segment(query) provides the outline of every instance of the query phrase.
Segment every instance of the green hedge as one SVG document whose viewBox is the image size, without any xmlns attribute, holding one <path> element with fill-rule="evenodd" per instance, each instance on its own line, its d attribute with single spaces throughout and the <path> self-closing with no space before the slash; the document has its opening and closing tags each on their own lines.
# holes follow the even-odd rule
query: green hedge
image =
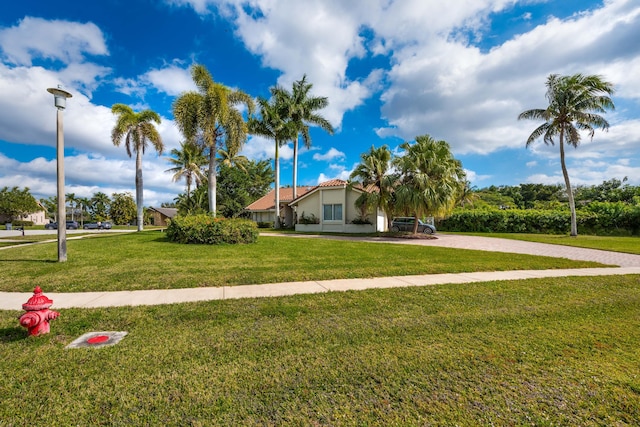
<svg viewBox="0 0 640 427">
<path fill-rule="evenodd" d="M 17 227 L 32 226 L 34 225 L 33 221 L 23 220 L 15 220 L 11 221 L 7 221 L 11 223 L 12 223 L 12 227 Z"/>
<path fill-rule="evenodd" d="M 170 221 L 165 234 L 172 241 L 180 243 L 207 244 L 223 244 L 256 243 L 258 236 L 258 232 L 256 223 L 252 221 L 244 219 L 238 219 L 214 218 L 206 213 L 201 215 L 177 216 Z"/>
<path fill-rule="evenodd" d="M 570 233 L 570 213 L 569 209 L 555 210 L 522 210 L 518 209 L 498 210 L 490 210 L 478 209 L 476 210 L 457 210 L 448 218 L 438 223 L 438 229 L 445 231 L 479 232 L 530 233 L 561 234 Z M 577 210 L 576 214 L 579 233 L 602 235 L 637 235 L 640 231 L 640 206 L 633 206 L 620 202 L 594 202 Z"/>
</svg>

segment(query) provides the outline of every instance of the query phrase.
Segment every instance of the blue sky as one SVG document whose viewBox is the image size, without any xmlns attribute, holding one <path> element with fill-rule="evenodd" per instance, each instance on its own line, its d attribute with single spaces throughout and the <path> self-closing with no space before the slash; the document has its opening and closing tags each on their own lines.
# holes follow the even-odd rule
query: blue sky
<svg viewBox="0 0 640 427">
<path fill-rule="evenodd" d="M 516 121 L 520 111 L 546 107 L 544 82 L 549 74 L 599 74 L 615 85 L 615 111 L 605 115 L 611 125 L 609 132 L 597 132 L 592 142 L 586 135 L 578 149 L 566 152 L 572 184 L 598 184 L 607 179 L 628 177 L 629 183 L 640 186 L 640 4 L 635 0 L 483 0 L 443 2 L 439 0 L 304 0 L 106 0 L 98 2 L 30 0 L 3 4 L 0 31 L 0 186 L 28 186 L 37 198 L 56 195 L 55 114 L 52 97 L 45 89 L 60 84 L 73 94 L 64 113 L 66 192 L 87 198 L 96 192 L 134 192 L 134 160 L 127 157 L 124 147 L 114 147 L 109 135 L 115 121 L 109 107 L 122 102 L 137 110 L 149 108 L 163 116 L 160 130 L 167 150 L 163 156 L 148 150 L 143 159 L 144 196 L 147 207 L 171 201 L 184 189 L 184 182 L 172 183 L 166 156 L 182 139 L 173 122 L 170 105 L 181 92 L 193 89 L 188 68 L 194 63 L 204 63 L 216 81 L 256 96 L 268 97 L 270 87 L 278 83 L 288 88 L 305 73 L 313 84 L 313 95 L 328 96 L 330 104 L 322 113 L 338 130 L 333 137 L 312 128 L 313 147 L 300 154 L 299 184 L 312 185 L 327 179 L 348 177 L 364 151 L 385 144 L 396 152 L 399 144 L 424 134 L 448 141 L 474 186 L 513 185 L 529 182 L 553 184 L 562 182 L 558 149 L 539 142 L 525 150 L 525 140 L 538 123 Z M 253 160 L 273 157 L 273 143 L 253 136 L 245 143 L 244 154 Z M 282 148 L 282 185 L 292 184 L 291 146 Z"/>
</svg>

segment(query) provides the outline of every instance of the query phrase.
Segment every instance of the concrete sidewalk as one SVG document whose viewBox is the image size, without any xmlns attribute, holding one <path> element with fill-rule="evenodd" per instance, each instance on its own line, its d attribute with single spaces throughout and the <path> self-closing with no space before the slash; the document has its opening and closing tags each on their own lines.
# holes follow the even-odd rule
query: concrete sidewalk
<svg viewBox="0 0 640 427">
<path fill-rule="evenodd" d="M 267 297 L 340 291 L 421 286 L 441 284 L 459 284 L 490 281 L 573 276 L 588 276 L 640 274 L 640 267 L 622 267 L 620 268 L 595 268 L 548 270 L 527 270 L 488 272 L 474 272 L 454 274 L 441 274 L 358 279 L 344 279 L 317 281 L 280 283 L 253 285 L 179 289 L 74 293 L 49 293 L 45 290 L 45 295 L 55 301 L 52 309 L 77 307 L 82 308 L 170 304 L 175 303 L 214 300 Z M 33 293 L 0 292 L 0 310 L 20 310 L 22 305 L 31 297 Z"/>
<path fill-rule="evenodd" d="M 347 279 L 231 286 L 208 288 L 72 293 L 49 293 L 44 289 L 45 294 L 55 302 L 52 308 L 127 306 L 166 304 L 197 301 L 280 296 L 354 290 L 419 286 L 442 284 L 458 284 L 487 281 L 574 276 L 588 276 L 640 274 L 640 255 L 635 255 L 588 249 L 493 238 L 444 234 L 433 240 L 361 238 L 357 237 L 276 235 L 282 237 L 328 238 L 342 240 L 356 240 L 378 243 L 408 244 L 491 251 L 509 253 L 522 253 L 598 262 L 621 267 L 542 270 L 523 270 L 488 272 L 473 272 L 454 274 L 440 274 L 354 279 Z M 22 305 L 31 297 L 33 293 L 0 292 L 0 310 L 20 310 Z"/>
</svg>

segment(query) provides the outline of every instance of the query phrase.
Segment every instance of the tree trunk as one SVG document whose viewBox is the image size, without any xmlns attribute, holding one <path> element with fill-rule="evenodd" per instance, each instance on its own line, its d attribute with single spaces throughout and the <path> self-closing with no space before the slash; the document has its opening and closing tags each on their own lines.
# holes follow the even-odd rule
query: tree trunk
<svg viewBox="0 0 640 427">
<path fill-rule="evenodd" d="M 413 234 L 417 234 L 418 230 L 418 228 L 419 222 L 418 224 L 419 219 L 417 213 L 414 214 L 414 219 Z"/>
<path fill-rule="evenodd" d="M 573 194 L 565 162 L 564 141 L 563 143 L 564 130 L 561 129 L 559 138 L 560 152 L 561 165 L 566 188 L 569 204 L 571 215 L 571 227 L 570 236 L 575 237 L 577 236 L 577 223 L 575 203 Z"/>
<path fill-rule="evenodd" d="M 292 179 L 293 185 L 293 200 L 295 200 L 297 196 L 297 177 L 298 155 L 298 137 L 296 134 L 296 138 L 293 141 L 293 181 Z"/>
<path fill-rule="evenodd" d="M 143 215 L 143 188 L 142 165 L 142 157 L 141 148 L 139 147 L 136 151 L 136 176 L 135 180 L 136 186 L 136 194 L 137 216 L 137 231 L 143 231 L 143 224 L 144 220 Z"/>
<path fill-rule="evenodd" d="M 209 170 L 208 196 L 209 208 L 211 214 L 215 217 L 217 208 L 216 201 L 217 186 L 216 159 L 216 154 L 215 145 L 210 147 Z"/>
<path fill-rule="evenodd" d="M 275 140 L 275 147 L 275 217 L 274 228 L 279 229 L 280 227 L 280 209 L 279 205 L 280 199 L 280 184 L 279 173 L 280 175 L 279 166 L 279 141 Z"/>
</svg>

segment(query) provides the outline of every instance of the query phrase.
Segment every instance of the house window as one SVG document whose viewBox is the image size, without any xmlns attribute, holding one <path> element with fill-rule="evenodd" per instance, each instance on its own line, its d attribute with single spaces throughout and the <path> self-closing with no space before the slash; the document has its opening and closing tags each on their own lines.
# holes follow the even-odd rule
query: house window
<svg viewBox="0 0 640 427">
<path fill-rule="evenodd" d="M 323 204 L 323 220 L 328 221 L 335 220 L 333 221 L 342 220 L 342 204 Z"/>
</svg>

